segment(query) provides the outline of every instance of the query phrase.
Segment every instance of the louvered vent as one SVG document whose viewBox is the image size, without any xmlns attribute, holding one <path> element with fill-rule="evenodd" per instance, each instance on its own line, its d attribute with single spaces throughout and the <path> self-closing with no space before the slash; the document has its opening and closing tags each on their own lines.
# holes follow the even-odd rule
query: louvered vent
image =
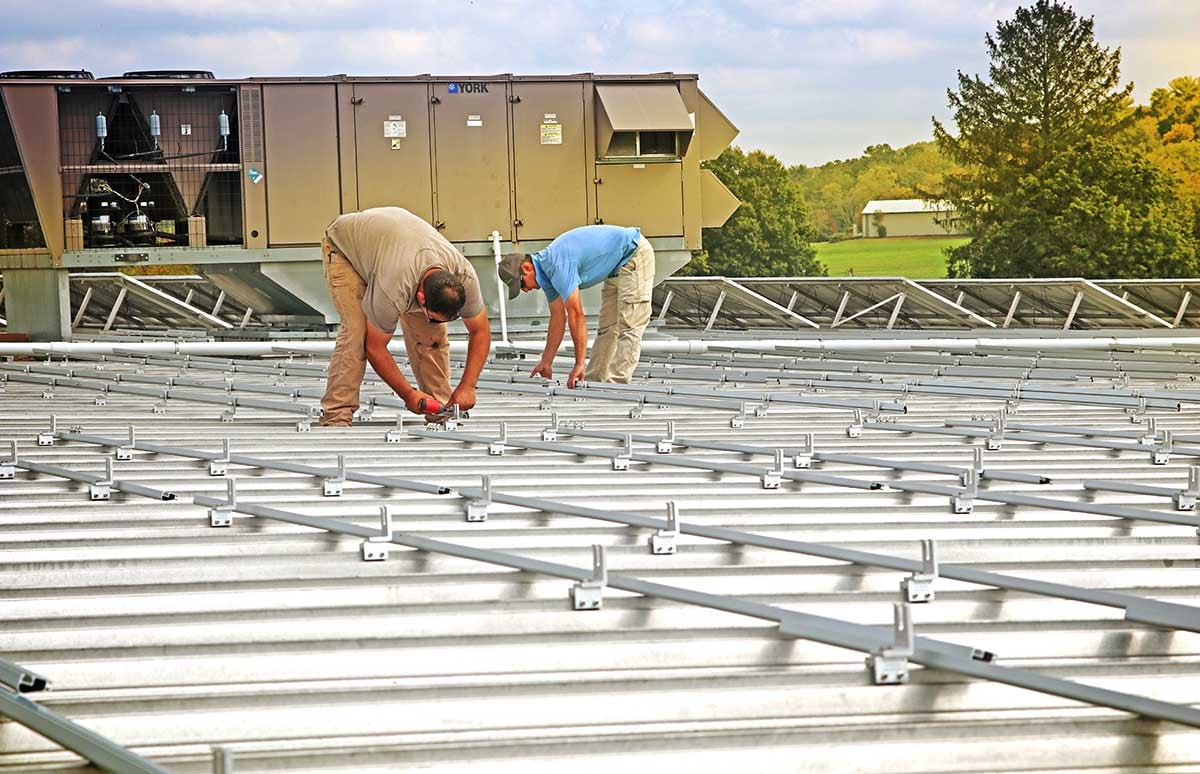
<svg viewBox="0 0 1200 774">
<path fill-rule="evenodd" d="M 260 87 L 242 87 L 240 91 L 240 109 L 242 136 L 242 163 L 264 163 L 262 105 L 262 95 Z"/>
</svg>

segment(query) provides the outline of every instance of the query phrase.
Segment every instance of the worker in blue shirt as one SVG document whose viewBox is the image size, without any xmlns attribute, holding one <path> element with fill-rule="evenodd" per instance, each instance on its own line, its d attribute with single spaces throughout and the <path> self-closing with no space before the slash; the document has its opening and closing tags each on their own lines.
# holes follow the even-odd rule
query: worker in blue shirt
<svg viewBox="0 0 1200 774">
<path fill-rule="evenodd" d="M 552 378 L 552 364 L 568 326 L 574 343 L 575 363 L 567 379 L 567 386 L 573 388 L 578 381 L 628 383 L 638 363 L 642 336 L 650 320 L 655 263 L 653 247 L 638 229 L 606 225 L 578 227 L 561 235 L 542 250 L 534 254 L 510 253 L 501 260 L 499 277 L 507 285 L 509 298 L 539 288 L 543 290 L 549 303 L 550 316 L 546 342 L 541 359 L 530 375 Z M 598 330 L 589 360 L 587 356 L 587 326 L 579 291 L 603 282 Z"/>
</svg>

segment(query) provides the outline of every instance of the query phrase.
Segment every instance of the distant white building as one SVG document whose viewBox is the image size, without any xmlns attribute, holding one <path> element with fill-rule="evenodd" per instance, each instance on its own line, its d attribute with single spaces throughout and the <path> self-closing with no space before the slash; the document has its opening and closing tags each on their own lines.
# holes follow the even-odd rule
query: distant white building
<svg viewBox="0 0 1200 774">
<path fill-rule="evenodd" d="M 918 199 L 902 199 L 898 200 L 871 200 L 861 211 L 860 232 L 864 237 L 941 236 L 965 233 L 959 223 L 956 210 L 947 202 Z"/>
</svg>

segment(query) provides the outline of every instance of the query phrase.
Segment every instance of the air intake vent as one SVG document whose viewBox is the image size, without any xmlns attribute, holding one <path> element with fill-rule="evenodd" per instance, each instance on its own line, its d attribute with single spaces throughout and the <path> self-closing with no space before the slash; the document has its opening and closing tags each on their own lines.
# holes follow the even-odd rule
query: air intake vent
<svg viewBox="0 0 1200 774">
<path fill-rule="evenodd" d="M 191 70 L 150 70 L 146 71 L 131 71 L 123 73 L 122 78 L 135 79 L 181 79 L 190 80 L 194 79 L 213 80 L 215 76 L 211 71 Z"/>
<path fill-rule="evenodd" d="M 239 108 L 242 135 L 241 144 L 243 163 L 264 163 L 262 103 L 261 87 L 249 86 L 240 88 L 240 101 Z"/>
<path fill-rule="evenodd" d="M 58 79 L 81 80 L 94 80 L 94 76 L 91 72 L 84 70 L 18 70 L 14 71 L 0 72 L 0 79 Z"/>
</svg>

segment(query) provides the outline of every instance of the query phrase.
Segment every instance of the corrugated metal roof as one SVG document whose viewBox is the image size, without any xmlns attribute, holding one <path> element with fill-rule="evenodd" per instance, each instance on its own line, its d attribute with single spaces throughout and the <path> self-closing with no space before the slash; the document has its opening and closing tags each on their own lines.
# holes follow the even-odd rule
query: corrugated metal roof
<svg viewBox="0 0 1200 774">
<path fill-rule="evenodd" d="M 209 771 L 213 745 L 232 749 L 238 770 L 350 771 L 477 766 L 488 771 L 673 766 L 705 770 L 955 771 L 1188 769 L 1200 765 L 1200 731 L 1020 687 L 1027 674 L 1150 700 L 1145 712 L 1193 717 L 1200 688 L 1200 516 L 1174 507 L 1200 451 L 1196 349 L 1036 353 L 985 348 L 920 352 L 737 352 L 743 341 L 730 337 L 728 355 L 647 357 L 634 385 L 547 388 L 526 379 L 531 363 L 497 358 L 485 372 L 480 405 L 458 430 L 429 432 L 416 418 L 397 431 L 394 398 L 373 381 L 374 415 L 347 429 L 296 430 L 320 390 L 323 358 L 271 358 L 230 365 L 217 358 L 136 357 L 8 364 L 0 400 L 0 438 L 19 441 L 16 478 L 0 482 L 0 656 L 49 677 L 55 689 L 30 698 L 172 771 Z M 934 601 L 910 606 L 919 642 L 907 685 L 874 685 L 862 652 L 829 641 L 890 642 L 900 582 L 921 569 L 922 540 L 934 540 L 939 568 Z M 0 770 L 69 769 L 78 758 L 16 723 L 0 723 Z M 573 611 L 571 586 L 592 574 L 593 545 L 604 545 L 609 584 L 600 610 Z M 379 505 L 389 505 L 395 539 L 387 561 L 362 561 L 359 543 L 379 529 Z M 92 503 L 83 473 L 103 479 L 109 444 L 128 447 L 113 467 L 111 500 Z M 165 401 L 115 390 L 117 375 L 174 385 Z M 668 502 L 678 510 L 677 553 L 654 555 L 647 541 L 667 525 Z M 228 477 L 237 479 L 232 528 L 210 527 L 210 510 L 226 500 Z M 209 476 L 208 458 L 222 458 L 225 438 L 232 452 L 226 476 Z M 961 655 L 953 645 L 997 654 L 994 664 Z M 58 433 L 52 446 L 35 445 L 54 414 Z M 486 508 L 486 521 L 465 521 L 471 503 Z M 326 478 L 342 488 L 340 496 L 322 496 Z"/>
</svg>

